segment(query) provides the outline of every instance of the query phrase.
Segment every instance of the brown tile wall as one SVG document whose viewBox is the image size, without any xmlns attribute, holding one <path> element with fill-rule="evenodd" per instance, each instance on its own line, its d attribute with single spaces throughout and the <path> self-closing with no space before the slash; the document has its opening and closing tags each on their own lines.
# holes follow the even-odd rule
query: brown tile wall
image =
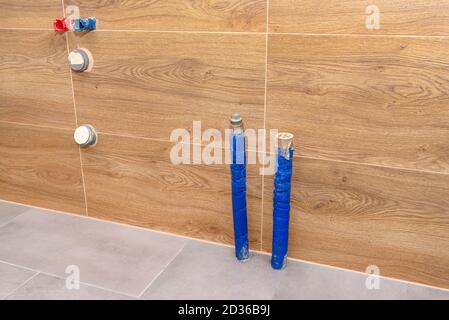
<svg viewBox="0 0 449 320">
<path fill-rule="evenodd" d="M 136 1 L 72 0 L 58 1 L 0 0 L 0 199 L 110 220 L 228 244 L 233 243 L 230 178 L 228 165 L 174 165 L 169 161 L 171 131 L 175 128 L 190 129 L 194 120 L 201 120 L 204 128 L 226 129 L 230 112 L 239 111 L 244 117 L 248 128 L 275 128 L 294 133 L 296 149 L 292 198 L 290 257 L 361 271 L 370 265 L 379 265 L 382 275 L 449 288 L 449 155 L 449 1 L 368 1 L 262 0 L 198 1 L 184 0 Z M 258 165 L 248 167 L 248 200 L 251 248 L 270 252 L 272 220 L 272 176 L 260 177 Z M 78 5 L 83 16 L 98 17 L 98 31 L 86 34 L 54 34 L 51 23 L 64 12 L 63 5 Z M 91 73 L 72 74 L 66 63 L 68 48 L 87 47 L 93 54 L 95 65 Z M 77 125 L 90 123 L 99 131 L 99 143 L 93 148 L 80 150 L 73 141 L 73 132 Z M 368 30 L 365 25 L 367 5 L 376 4 L 380 10 L 380 30 Z"/>
</svg>

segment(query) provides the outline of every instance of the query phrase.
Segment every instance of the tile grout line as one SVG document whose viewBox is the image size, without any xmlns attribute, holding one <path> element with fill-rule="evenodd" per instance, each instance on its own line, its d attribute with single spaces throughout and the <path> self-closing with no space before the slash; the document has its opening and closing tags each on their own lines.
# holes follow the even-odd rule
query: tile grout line
<svg viewBox="0 0 449 320">
<path fill-rule="evenodd" d="M 210 241 L 210 240 L 195 238 L 189 236 L 167 232 L 156 229 L 152 229 L 124 223 L 115 221 L 102 219 L 91 216 L 87 217 L 78 213 L 74 213 L 41 207 L 7 200 L 0 199 L 0 203 L 6 203 L 18 205 L 27 207 L 31 209 L 41 210 L 51 214 L 61 214 L 73 217 L 75 217 L 103 223 L 106 223 L 129 228 L 136 229 L 148 232 L 153 232 L 159 234 L 168 236 L 172 236 L 183 239 L 191 240 L 200 241 L 205 243 L 214 244 L 227 247 L 233 247 L 233 245 L 217 242 Z"/>
<path fill-rule="evenodd" d="M 66 280 L 66 278 L 62 276 L 48 272 L 23 266 L 6 261 L 0 259 L 0 263 L 6 264 L 14 267 L 37 273 L 31 278 L 40 274 L 55 278 L 62 280 Z M 85 282 L 81 281 L 79 283 L 83 285 L 91 287 L 116 294 L 126 296 L 132 298 L 138 298 L 138 296 L 134 296 L 130 294 L 118 291 L 104 287 Z M 29 282 L 30 279 L 26 281 Z"/>
<path fill-rule="evenodd" d="M 98 289 L 108 292 L 120 295 L 126 296 L 132 298 L 136 298 L 138 297 L 127 293 L 126 293 L 118 291 L 104 287 L 100 286 L 94 284 L 81 281 L 79 283 L 82 285 L 87 286 Z M 50 273 L 44 271 L 40 271 L 41 274 L 52 277 L 62 280 L 66 280 L 67 278 L 60 276 L 56 274 Z"/>
<path fill-rule="evenodd" d="M 264 141 L 264 149 L 262 155 L 262 165 L 265 165 L 266 137 L 266 126 L 267 104 L 268 77 L 268 56 L 269 34 L 269 9 L 270 1 L 269 0 L 265 1 L 267 6 L 266 11 L 265 39 L 265 67 L 264 102 L 264 115 L 263 126 L 265 134 Z M 262 170 L 263 174 L 261 176 L 262 183 L 261 184 L 261 210 L 260 217 L 261 221 L 260 228 L 260 246 L 259 248 L 262 252 L 263 248 L 263 241 L 264 219 L 264 204 L 265 172 L 265 167 L 258 169 Z"/>
<path fill-rule="evenodd" d="M 35 272 L 39 273 L 41 271 L 27 267 L 13 263 L 0 259 L 0 263 L 1 263 L 18 268 L 20 268 L 28 271 Z"/>
<path fill-rule="evenodd" d="M 164 33 L 187 34 L 201 34 L 222 35 L 265 35 L 267 32 L 249 31 L 216 31 L 194 30 L 161 30 L 139 29 L 96 29 L 95 32 L 118 32 L 141 33 Z"/>
<path fill-rule="evenodd" d="M 0 28 L 0 31 L 54 31 L 53 29 L 47 28 Z"/>
<path fill-rule="evenodd" d="M 300 155 L 295 153 L 294 158 L 299 159 L 303 159 L 323 161 L 331 162 L 344 163 L 356 165 L 365 166 L 395 170 L 401 170 L 413 172 L 418 173 L 433 174 L 438 175 L 449 175 L 449 173 L 435 171 L 416 169 L 404 167 L 392 166 L 363 162 L 359 162 L 355 161 L 334 159 L 309 156 Z M 119 134 L 109 133 L 98 131 L 97 133 L 101 135 L 120 137 L 122 138 L 137 139 L 160 142 L 165 143 L 173 143 L 173 141 L 158 138 L 154 138 L 137 136 L 123 134 Z M 205 144 L 201 144 L 190 142 L 186 144 L 193 145 L 197 145 L 206 146 Z M 265 154 L 266 153 L 262 152 L 262 162 L 266 161 L 265 160 Z M 260 151 L 250 149 L 250 152 L 260 153 Z M 274 155 L 274 152 L 269 151 L 268 153 Z M 227 150 L 223 145 L 222 149 Z"/>
<path fill-rule="evenodd" d="M 2 222 L 0 225 L 0 228 L 4 227 L 15 220 L 17 218 L 25 213 L 30 209 L 28 207 L 28 209 L 18 214 L 10 219 L 7 220 Z"/>
<path fill-rule="evenodd" d="M 285 35 L 292 36 L 302 36 L 307 37 L 305 36 L 323 37 L 327 36 L 332 37 L 364 37 L 387 38 L 407 38 L 440 39 L 444 39 L 449 38 L 449 35 L 423 35 L 389 34 L 384 34 L 350 33 L 346 34 L 336 33 L 318 33 L 296 32 L 269 32 L 270 35 L 281 36 Z"/>
<path fill-rule="evenodd" d="M 55 213 L 60 213 L 72 216 L 81 217 L 85 217 L 90 219 L 94 219 L 100 221 L 109 221 L 107 220 L 102 220 L 91 217 L 87 217 L 83 215 L 80 213 L 65 211 L 58 210 L 49 208 L 41 207 L 35 205 L 23 203 L 15 201 L 3 199 L 0 199 L 0 204 L 3 203 L 15 204 L 15 205 L 27 207 L 28 209 L 21 214 L 15 217 L 13 220 L 17 218 L 21 215 L 26 213 L 30 210 L 36 209 L 40 210 L 44 210 L 48 212 Z M 127 224 L 122 224 L 125 225 Z"/>
<path fill-rule="evenodd" d="M 143 295 L 151 286 L 162 274 L 169 266 L 180 254 L 184 249 L 188 243 L 190 241 L 186 241 L 184 244 L 178 251 L 174 256 L 160 271 L 147 285 L 138 296 L 139 300 Z"/>
<path fill-rule="evenodd" d="M 407 171 L 415 173 L 419 173 L 437 175 L 448 176 L 449 173 L 443 172 L 416 169 L 403 167 L 388 166 L 384 165 L 361 162 L 352 161 L 348 160 L 330 159 L 323 158 L 310 156 L 296 155 L 293 157 L 299 159 L 313 160 L 339 163 L 356 165 L 387 169 L 392 170 Z"/>
<path fill-rule="evenodd" d="M 21 126 L 28 126 L 43 129 L 49 129 L 67 131 L 72 131 L 72 129 L 65 128 L 61 127 L 50 126 L 35 124 L 18 122 L 14 121 L 10 121 L 0 120 L 0 123 L 7 124 L 11 124 Z"/>
<path fill-rule="evenodd" d="M 83 184 L 83 189 L 85 202 L 85 206 L 86 216 L 89 216 L 88 208 L 87 195 L 85 179 L 84 172 L 84 167 L 82 157 L 81 147 L 79 146 L 78 146 L 80 162 L 81 172 L 81 176 Z"/>
<path fill-rule="evenodd" d="M 89 216 L 88 207 L 87 196 L 85 178 L 84 173 L 84 169 L 82 157 L 81 147 L 79 145 L 78 147 L 79 157 L 80 163 L 81 175 L 83 187 L 84 200 L 85 204 L 85 211 L 87 216 Z M 75 94 L 72 70 L 69 65 L 70 82 L 71 82 L 72 97 L 75 119 L 75 124 L 77 128 L 78 126 L 78 122 L 77 111 L 76 107 Z M 71 54 L 70 53 L 70 49 L 68 33 L 66 32 L 65 34 L 67 51 L 67 55 Z M 63 17 L 65 17 L 65 1 L 61 0 L 62 3 Z"/>
<path fill-rule="evenodd" d="M 267 33 L 270 35 L 276 35 L 283 36 L 281 35 L 302 36 L 315 36 L 320 37 L 324 36 L 339 37 L 357 37 L 398 38 L 444 39 L 449 38 L 449 35 L 428 35 L 406 34 L 379 34 L 357 33 L 349 33 L 345 34 L 341 33 L 324 33 L 302 32 L 271 32 L 249 31 L 217 31 L 195 30 L 162 30 L 140 29 L 96 29 L 95 32 L 118 32 L 141 33 L 167 33 L 190 34 L 207 34 L 230 35 L 264 35 Z M 0 31 L 55 31 L 50 28 L 35 28 L 31 27 L 15 28 L 0 27 Z"/>
<path fill-rule="evenodd" d="M 358 37 L 397 38 L 411 38 L 434 39 L 445 39 L 449 38 L 449 35 L 425 35 L 403 34 L 378 34 L 356 33 L 349 33 L 345 34 L 339 33 L 329 33 L 295 32 L 275 32 L 245 31 L 217 31 L 195 30 L 162 30 L 140 29 L 96 29 L 95 32 L 118 32 L 141 33 L 166 33 L 189 34 L 207 34 L 230 35 L 272 35 L 281 36 L 285 35 L 296 36 L 312 36 L 321 37 L 325 36 L 334 37 Z M 34 27 L 12 28 L 0 27 L 0 31 L 54 31 L 54 29 L 48 28 L 32 28 Z"/>
<path fill-rule="evenodd" d="M 22 288 L 32 280 L 40 274 L 40 272 L 35 270 L 32 270 L 36 273 L 34 274 L 20 285 L 10 293 L 1 300 L 5 300 L 12 296 L 15 293 Z"/>
<path fill-rule="evenodd" d="M 71 84 L 72 98 L 74 111 L 75 121 L 75 126 L 78 127 L 78 119 L 76 109 L 75 98 L 73 81 L 73 77 L 72 70 L 69 65 L 69 69 L 70 79 Z M 70 51 L 69 41 L 68 37 L 68 33 L 66 32 L 64 35 L 66 40 L 66 44 L 67 56 L 69 55 Z M 65 18 L 65 5 L 64 0 L 61 0 L 62 3 L 63 15 Z"/>
<path fill-rule="evenodd" d="M 295 153 L 294 158 L 299 159 L 305 159 L 322 161 L 342 163 L 380 168 L 395 170 L 402 170 L 417 173 L 440 175 L 447 176 L 449 173 L 427 170 L 416 169 L 404 167 L 383 165 L 379 164 L 370 163 L 353 161 L 349 160 L 343 160 L 300 155 Z M 145 140 L 158 142 L 169 143 L 173 143 L 173 141 L 158 138 L 154 138 L 122 134 L 117 134 L 98 131 L 97 130 L 97 134 L 102 135 L 141 140 Z M 65 128 L 25 123 L 9 121 L 0 120 L 0 124 L 10 124 L 22 126 L 27 126 L 44 129 L 51 129 L 55 130 L 68 131 L 72 132 L 74 130 Z M 248 150 L 255 153 L 259 152 L 256 150 Z M 199 144 L 193 143 L 188 143 L 191 145 L 197 145 Z M 201 144 L 201 146 L 206 146 L 206 144 Z M 225 151 L 225 146 L 221 148 Z M 275 153 L 269 152 L 271 154 Z"/>
<path fill-rule="evenodd" d="M 61 211 L 23 204 L 16 202 L 0 199 L 0 203 L 9 203 L 24 206 L 33 209 L 38 209 L 46 211 L 46 213 L 61 214 L 77 218 L 86 219 L 93 221 L 115 225 L 123 227 L 145 231 L 187 240 L 195 241 L 207 244 L 230 248 L 234 248 L 234 244 L 227 244 L 199 238 L 194 238 L 189 236 L 162 231 L 155 229 L 151 229 L 123 223 L 91 217 L 84 216 L 79 214 Z M 321 263 L 298 258 L 288 257 L 288 260 L 302 263 L 312 265 L 343 271 L 364 275 L 370 275 L 365 272 Z M 430 288 L 447 292 L 449 292 L 449 288 L 439 287 L 427 284 L 380 275 L 380 278 L 418 286 Z M 269 256 L 271 253 L 267 251 L 259 250 L 249 250 L 251 252 L 265 256 Z M 0 259 L 0 262 L 32 271 L 38 271 L 33 269 L 4 261 Z M 46 274 L 50 275 L 52 274 L 46 273 Z"/>
</svg>

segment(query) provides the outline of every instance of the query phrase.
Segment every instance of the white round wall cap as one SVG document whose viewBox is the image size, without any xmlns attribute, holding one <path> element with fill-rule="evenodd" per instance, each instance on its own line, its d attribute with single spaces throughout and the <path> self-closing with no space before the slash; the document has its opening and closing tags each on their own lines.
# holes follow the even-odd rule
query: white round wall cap
<svg viewBox="0 0 449 320">
<path fill-rule="evenodd" d="M 89 64 L 90 62 L 88 53 L 83 49 L 79 48 L 74 50 L 69 53 L 68 60 L 69 64 L 73 71 L 80 72 L 87 70 L 89 68 Z"/>
<path fill-rule="evenodd" d="M 94 130 L 91 126 L 87 125 L 82 125 L 75 130 L 74 137 L 76 143 L 81 146 L 88 146 L 94 144 L 96 141 L 96 134 Z"/>
</svg>

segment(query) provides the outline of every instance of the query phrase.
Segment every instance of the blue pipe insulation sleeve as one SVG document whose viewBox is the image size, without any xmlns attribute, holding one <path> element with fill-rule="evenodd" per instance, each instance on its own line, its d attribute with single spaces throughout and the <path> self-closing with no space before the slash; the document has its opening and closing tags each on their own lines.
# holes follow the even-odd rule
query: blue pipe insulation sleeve
<svg viewBox="0 0 449 320">
<path fill-rule="evenodd" d="M 277 170 L 274 181 L 274 196 L 273 201 L 274 205 L 273 214 L 273 231 L 272 254 L 271 264 L 274 269 L 281 269 L 285 267 L 287 261 L 288 243 L 289 230 L 290 212 L 291 181 L 292 171 L 293 147 L 289 151 L 289 159 L 283 156 L 282 152 L 278 152 L 277 162 Z"/>
<path fill-rule="evenodd" d="M 247 260 L 249 257 L 248 234 L 247 212 L 246 193 L 246 164 L 245 141 L 245 137 L 243 133 L 239 134 L 231 134 L 231 153 L 232 161 L 231 165 L 232 185 L 232 201 L 233 211 L 234 233 L 236 256 L 238 260 Z"/>
</svg>

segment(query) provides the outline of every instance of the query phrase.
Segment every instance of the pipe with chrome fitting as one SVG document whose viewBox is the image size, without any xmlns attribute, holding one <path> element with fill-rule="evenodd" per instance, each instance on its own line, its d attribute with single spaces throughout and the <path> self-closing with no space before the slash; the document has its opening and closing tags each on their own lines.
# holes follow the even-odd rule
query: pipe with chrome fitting
<svg viewBox="0 0 449 320">
<path fill-rule="evenodd" d="M 291 180 L 292 174 L 293 150 L 293 134 L 289 133 L 278 133 L 278 139 L 277 162 L 277 170 L 275 175 L 274 184 L 273 211 L 273 231 L 272 254 L 271 264 L 274 269 L 281 269 L 285 268 L 287 261 L 290 212 Z"/>
<path fill-rule="evenodd" d="M 231 154 L 232 197 L 233 215 L 234 228 L 235 250 L 236 257 L 240 261 L 244 261 L 248 260 L 249 256 L 248 231 L 247 214 L 246 187 L 246 145 L 244 131 L 243 121 L 240 115 L 236 113 L 233 113 L 230 120 L 232 132 L 230 136 Z"/>
</svg>

